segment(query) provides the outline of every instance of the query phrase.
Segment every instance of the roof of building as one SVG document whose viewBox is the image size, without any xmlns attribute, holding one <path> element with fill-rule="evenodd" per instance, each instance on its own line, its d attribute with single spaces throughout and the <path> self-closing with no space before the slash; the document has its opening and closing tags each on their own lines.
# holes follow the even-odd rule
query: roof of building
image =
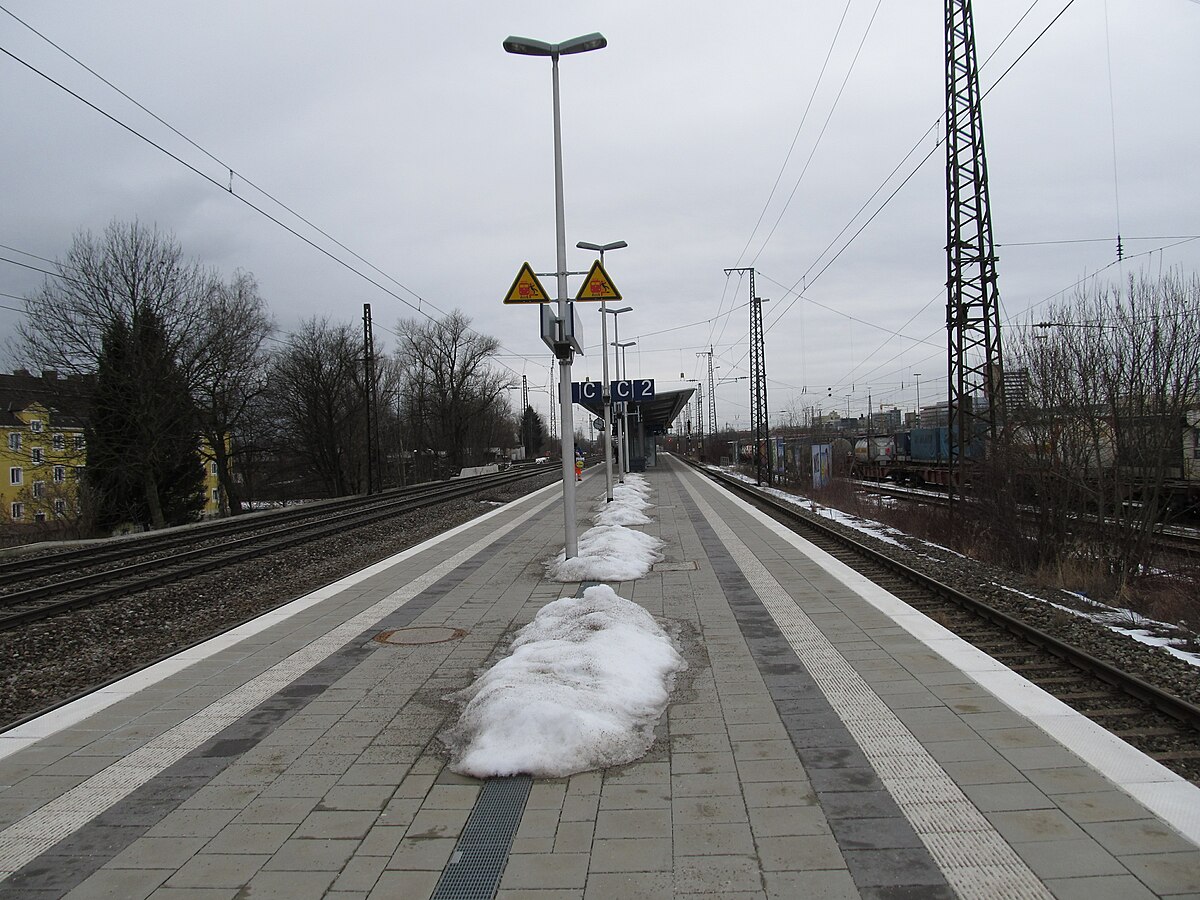
<svg viewBox="0 0 1200 900">
<path fill-rule="evenodd" d="M 17 370 L 11 374 L 0 374 L 0 418 L 7 425 L 20 424 L 14 414 L 34 403 L 38 403 L 50 410 L 54 426 L 69 428 L 81 428 L 85 425 L 90 406 L 91 394 L 94 384 L 94 376 L 69 376 L 63 377 L 52 371 L 46 371 L 39 375 L 34 375 L 25 370 Z"/>
</svg>

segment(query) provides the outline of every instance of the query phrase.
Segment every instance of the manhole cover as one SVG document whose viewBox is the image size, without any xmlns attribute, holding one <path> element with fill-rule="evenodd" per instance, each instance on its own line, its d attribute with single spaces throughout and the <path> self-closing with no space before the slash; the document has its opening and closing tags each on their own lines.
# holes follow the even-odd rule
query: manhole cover
<svg viewBox="0 0 1200 900">
<path fill-rule="evenodd" d="M 415 626 L 406 628 L 384 631 L 373 637 L 376 642 L 395 645 L 410 645 L 433 644 L 460 639 L 468 633 L 465 629 L 442 626 Z"/>
<path fill-rule="evenodd" d="M 687 561 L 677 562 L 665 561 L 653 565 L 651 570 L 660 572 L 681 571 L 697 570 L 697 563 L 694 561 Z"/>
</svg>

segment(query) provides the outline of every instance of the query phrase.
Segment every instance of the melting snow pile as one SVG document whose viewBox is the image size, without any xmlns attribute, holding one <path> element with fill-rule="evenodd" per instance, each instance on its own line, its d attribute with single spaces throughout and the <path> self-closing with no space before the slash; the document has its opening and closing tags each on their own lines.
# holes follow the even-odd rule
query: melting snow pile
<svg viewBox="0 0 1200 900">
<path fill-rule="evenodd" d="M 600 496 L 600 501 L 596 506 L 595 524 L 601 526 L 624 526 L 648 524 L 651 520 L 644 512 L 650 505 L 647 499 L 650 491 L 649 485 L 643 477 L 635 474 L 629 474 L 625 484 L 615 484 L 613 488 L 613 501 L 608 503 L 604 494 Z"/>
<path fill-rule="evenodd" d="M 629 474 L 624 485 L 615 486 L 613 503 L 603 503 L 594 520 L 598 524 L 578 537 L 578 554 L 567 561 L 563 552 L 546 565 L 547 574 L 550 579 L 566 582 L 590 580 L 614 582 L 638 579 L 646 575 L 654 563 L 661 559 L 659 551 L 662 543 L 658 538 L 627 528 L 625 524 L 644 524 L 650 521 L 642 511 L 650 505 L 645 499 L 651 489 L 643 476 Z"/>
<path fill-rule="evenodd" d="M 586 770 L 629 763 L 644 754 L 653 740 L 653 728 L 667 704 L 675 673 L 687 667 L 669 638 L 643 608 L 618 596 L 609 586 L 587 588 L 582 598 L 563 598 L 548 604 L 516 637 L 511 654 L 451 699 L 466 705 L 457 724 L 441 736 L 452 755 L 450 770 L 478 778 L 524 773 L 544 777 L 561 777 Z"/>
</svg>

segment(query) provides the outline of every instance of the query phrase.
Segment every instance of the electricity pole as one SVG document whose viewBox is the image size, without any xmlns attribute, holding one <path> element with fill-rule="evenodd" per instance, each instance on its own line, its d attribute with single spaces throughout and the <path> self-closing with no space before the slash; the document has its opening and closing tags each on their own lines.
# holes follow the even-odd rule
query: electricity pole
<svg viewBox="0 0 1200 900">
<path fill-rule="evenodd" d="M 366 494 L 374 493 L 374 460 L 377 443 L 377 423 L 374 416 L 376 397 L 375 360 L 374 356 L 372 320 L 370 304 L 366 303 L 363 308 L 364 338 L 364 385 L 366 416 Z"/>
<path fill-rule="evenodd" d="M 947 312 L 949 404 L 949 494 L 952 504 L 959 493 L 971 447 L 986 438 L 994 442 L 1005 418 L 997 274 L 992 232 L 974 28 L 970 0 L 945 0 L 947 160 Z"/>
<path fill-rule="evenodd" d="M 724 269 L 727 276 L 733 272 L 749 272 L 750 302 L 750 355 L 751 359 L 750 396 L 751 427 L 754 433 L 754 455 L 756 467 L 756 482 L 761 485 L 763 480 L 763 469 L 766 469 L 767 484 L 773 483 L 773 475 L 766 449 L 766 444 L 769 434 L 766 388 L 764 332 L 762 322 L 762 299 L 757 296 L 755 290 L 755 269 L 750 267 Z"/>
</svg>

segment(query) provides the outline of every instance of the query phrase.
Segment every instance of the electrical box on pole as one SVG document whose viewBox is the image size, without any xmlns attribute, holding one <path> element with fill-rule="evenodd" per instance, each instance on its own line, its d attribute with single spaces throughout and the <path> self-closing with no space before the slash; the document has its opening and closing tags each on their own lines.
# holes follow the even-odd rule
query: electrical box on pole
<svg viewBox="0 0 1200 900">
<path fill-rule="evenodd" d="M 995 441 L 1004 420 L 1004 406 L 998 287 L 990 211 L 975 38 L 970 0 L 945 0 L 947 195 L 947 300 L 950 499 L 961 493 L 966 460 L 980 456 L 985 441 Z"/>
</svg>

